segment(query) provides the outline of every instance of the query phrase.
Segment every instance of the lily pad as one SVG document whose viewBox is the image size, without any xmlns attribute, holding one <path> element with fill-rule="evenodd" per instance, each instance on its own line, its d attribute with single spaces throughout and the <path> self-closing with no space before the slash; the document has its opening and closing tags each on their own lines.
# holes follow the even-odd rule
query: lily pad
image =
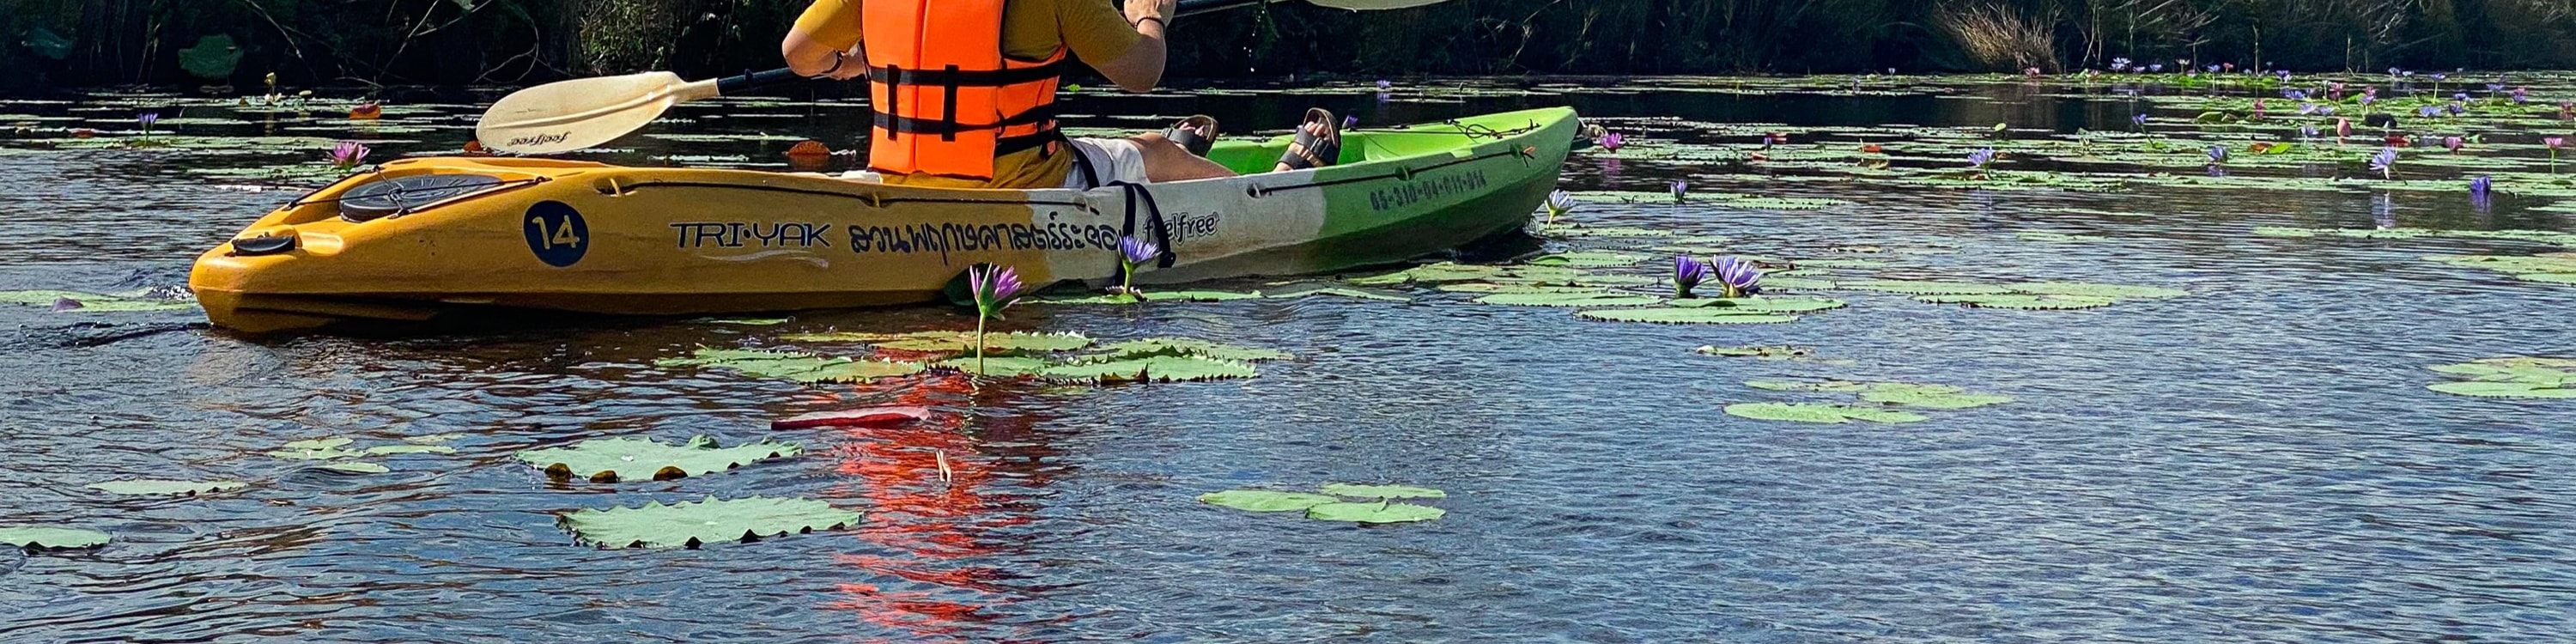
<svg viewBox="0 0 2576 644">
<path fill-rule="evenodd" d="M 1141 293 L 1141 301 L 1154 302 L 1174 301 L 1179 302 L 1212 302 L 1259 299 L 1265 296 L 1258 292 L 1236 292 L 1193 290 L 1161 291 L 1146 290 Z M 1139 302 L 1139 296 L 1123 294 L 1106 294 L 1096 296 L 1073 298 L 1045 298 L 1030 300 L 1031 303 L 1055 304 L 1134 304 Z"/>
<path fill-rule="evenodd" d="M 970 331 L 926 331 L 894 334 L 843 332 L 781 335 L 782 340 L 794 342 L 837 343 L 865 343 L 879 348 L 903 351 L 971 353 L 976 335 Z M 1007 332 L 985 334 L 984 345 L 988 355 L 1017 355 L 1029 352 L 1070 351 L 1090 346 L 1094 340 L 1079 334 Z"/>
<path fill-rule="evenodd" d="M 2073 310 L 2105 307 L 2117 303 L 2118 299 L 2102 297 L 2007 294 L 1995 295 L 1932 295 L 1916 297 L 1918 301 L 1940 304 L 1959 304 L 1983 308 L 1994 308 L 2028 310 Z"/>
<path fill-rule="evenodd" d="M 281 450 L 268 452 L 267 455 L 278 458 L 296 460 L 324 460 L 362 456 L 364 452 L 341 449 L 355 441 L 347 438 L 325 438 L 317 439 L 299 440 L 285 444 Z"/>
<path fill-rule="evenodd" d="M 345 473 L 360 474 L 378 474 L 390 472 L 390 468 L 379 464 L 353 461 L 327 463 L 316 467 L 321 469 Z"/>
<path fill-rule="evenodd" d="M 2003 395 L 1962 393 L 1928 388 L 1898 388 L 1866 391 L 1861 394 L 1861 399 L 1869 402 L 1935 409 L 1965 409 L 2012 402 L 2015 398 Z"/>
<path fill-rule="evenodd" d="M 1695 352 L 1704 355 L 1735 357 L 1754 357 L 1766 360 L 1792 360 L 1803 359 L 1812 355 L 1813 350 L 1801 347 L 1774 345 L 1768 346 L 1733 346 L 1723 347 L 1710 345 L 1697 348 Z"/>
<path fill-rule="evenodd" d="M 1585 318 L 1610 321 L 1682 324 L 1753 324 L 1794 322 L 1801 318 L 1793 315 L 1773 315 L 1745 313 L 1722 307 L 1680 308 L 1666 307 L 1633 309 L 1601 309 L 1578 311 L 1577 315 Z"/>
<path fill-rule="evenodd" d="M 2004 285 L 2014 291 L 2030 294 L 2132 299 L 2155 299 L 2188 296 L 2188 291 L 2178 289 L 2159 287 L 2075 282 L 2023 282 Z"/>
<path fill-rule="evenodd" d="M 1835 287 L 1844 289 L 1879 291 L 1919 295 L 1996 295 L 2014 293 L 2013 289 L 2001 285 L 1955 282 L 1895 280 L 1838 281 Z"/>
<path fill-rule="evenodd" d="M 113 481 L 90 484 L 86 486 L 115 494 L 141 496 L 191 496 L 242 489 L 248 487 L 247 483 L 236 481 L 189 481 L 142 479 Z"/>
<path fill-rule="evenodd" d="M 2502 381 L 2464 381 L 2437 383 L 2426 386 L 2431 390 L 2450 394 L 2479 397 L 2512 398 L 2546 398 L 2555 399 L 2576 398 L 2576 388 L 2567 388 L 2537 383 Z"/>
<path fill-rule="evenodd" d="M 2071 234 L 2042 231 L 2022 231 L 2016 237 L 2023 241 L 2062 243 L 2078 243 L 2102 241 L 2108 238 L 2096 235 Z"/>
<path fill-rule="evenodd" d="M 1406 503 L 1378 502 L 1349 503 L 1343 502 L 1317 505 L 1307 509 L 1307 518 L 1316 520 L 1367 523 L 1403 523 L 1433 520 L 1445 516 L 1445 510 L 1433 507 Z"/>
<path fill-rule="evenodd" d="M 199 305 L 192 300 L 140 299 L 98 294 L 53 290 L 30 290 L 26 291 L 0 291 L 0 303 L 42 306 L 52 306 L 61 300 L 67 299 L 79 303 L 79 307 L 59 311 L 65 313 L 105 313 L 159 311 L 196 309 Z"/>
<path fill-rule="evenodd" d="M 1037 358 L 1019 356 L 993 355 L 979 359 L 971 356 L 961 356 L 937 362 L 933 366 L 984 376 L 1012 378 L 1036 375 L 1054 364 Z"/>
<path fill-rule="evenodd" d="M 1149 357 L 1060 365 L 1045 369 L 1036 374 L 1042 379 L 1070 382 L 1194 381 L 1257 377 L 1258 371 L 1251 363 L 1194 356 L 1155 355 Z"/>
<path fill-rule="evenodd" d="M 1270 299 L 1287 299 L 1322 296 L 1344 297 L 1356 299 L 1399 302 L 1411 302 L 1411 298 L 1402 296 L 1355 289 L 1325 286 L 1290 290 L 1271 293 L 1265 296 Z"/>
<path fill-rule="evenodd" d="M 1809 403 L 1737 403 L 1728 405 L 1724 409 L 1725 414 L 1760 420 L 1837 424 L 1861 421 L 1889 424 L 1917 422 L 1929 419 L 1924 416 L 1910 412 L 1837 404 Z"/>
<path fill-rule="evenodd" d="M 838 509 L 823 501 L 768 497 L 722 500 L 708 497 L 701 501 L 664 505 L 656 501 L 635 508 L 581 509 L 560 516 L 559 524 L 574 534 L 577 542 L 609 549 L 698 547 L 706 543 L 748 541 L 769 537 L 843 528 L 862 520 L 862 514 Z"/>
<path fill-rule="evenodd" d="M 1525 306 L 1567 307 L 1628 307 L 1652 305 L 1664 301 L 1658 297 L 1601 291 L 1566 292 L 1498 293 L 1477 298 L 1475 302 L 1485 304 Z"/>
<path fill-rule="evenodd" d="M 1767 315 L 1801 313 L 1841 308 L 1846 304 L 1839 300 L 1819 298 L 1790 298 L 1749 297 L 1745 298 L 1705 298 L 1674 300 L 1668 305 L 1681 308 L 1703 308 L 1723 311 L 1735 314 L 1763 314 Z"/>
<path fill-rule="evenodd" d="M 1485 280 L 1506 275 L 1509 271 L 1504 267 L 1484 265 L 1468 265 L 1449 262 L 1441 262 L 1381 275 L 1348 279 L 1349 283 L 1361 285 L 1397 285 L 1411 283 L 1435 283 Z"/>
<path fill-rule="evenodd" d="M 82 529 L 43 527 L 12 527 L 0 526 L 0 543 L 27 549 L 68 549 L 91 548 L 106 545 L 113 538 L 107 533 Z"/>
<path fill-rule="evenodd" d="M 641 438 L 608 438 L 587 440 L 569 448 L 554 448 L 523 451 L 515 457 L 546 472 L 550 478 L 563 482 L 578 476 L 597 483 L 611 483 L 623 480 L 669 480 L 729 470 L 739 466 L 766 460 L 796 456 L 802 447 L 791 443 L 775 443 L 766 439 L 729 448 L 720 447 L 712 437 L 696 436 L 684 445 L 673 445 Z"/>
<path fill-rule="evenodd" d="M 1586 268 L 1632 266 L 1653 258 L 1649 255 L 1603 250 L 1584 250 L 1543 256 L 1531 259 L 1527 263 L 1532 266 Z"/>
<path fill-rule="evenodd" d="M 408 444 L 410 445 L 386 445 L 370 447 L 362 451 L 363 455 L 369 456 L 395 454 L 417 454 L 421 453 L 436 454 L 452 454 L 456 452 L 455 448 L 439 445 Z"/>
<path fill-rule="evenodd" d="M 756 377 L 788 379 L 803 382 L 863 382 L 877 378 L 909 375 L 921 372 L 924 367 L 916 363 L 831 358 L 796 352 L 701 348 L 690 357 L 657 360 L 654 364 L 661 367 L 693 366 L 724 369 Z"/>
<path fill-rule="evenodd" d="M 1283 360 L 1293 358 L 1293 354 L 1270 349 L 1238 346 L 1191 338 L 1147 338 L 1104 345 L 1087 358 L 1094 361 L 1109 361 L 1162 356 L 1194 356 L 1220 360 L 1247 361 Z"/>
<path fill-rule="evenodd" d="M 1318 505 L 1341 502 L 1338 498 L 1319 494 L 1243 489 L 1237 489 L 1203 494 L 1196 497 L 1199 501 L 1224 507 L 1256 512 L 1301 511 Z"/>
<path fill-rule="evenodd" d="M 1370 485 L 1335 483 L 1326 483 L 1320 489 L 1326 494 L 1344 497 L 1380 499 L 1403 498 L 1446 498 L 1446 492 L 1436 489 L 1399 485 Z"/>
</svg>

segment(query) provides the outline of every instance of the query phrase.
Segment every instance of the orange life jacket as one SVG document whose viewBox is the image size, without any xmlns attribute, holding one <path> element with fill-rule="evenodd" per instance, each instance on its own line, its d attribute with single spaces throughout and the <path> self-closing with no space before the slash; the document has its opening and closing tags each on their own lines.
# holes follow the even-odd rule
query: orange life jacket
<svg viewBox="0 0 2576 644">
<path fill-rule="evenodd" d="M 924 174 L 990 181 L 996 157 L 1055 144 L 1062 139 L 1056 128 L 1054 102 L 1067 52 L 1062 45 L 1043 60 L 1022 60 L 1005 55 L 1001 41 L 1005 0 L 863 0 L 863 48 L 875 114 L 870 139 L 870 169 L 887 174 Z"/>
</svg>

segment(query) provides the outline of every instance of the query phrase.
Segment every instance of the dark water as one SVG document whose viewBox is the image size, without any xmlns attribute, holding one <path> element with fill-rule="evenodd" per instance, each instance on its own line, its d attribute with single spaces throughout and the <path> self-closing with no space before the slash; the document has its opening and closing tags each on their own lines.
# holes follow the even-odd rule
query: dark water
<svg viewBox="0 0 2576 644">
<path fill-rule="evenodd" d="M 1212 641 L 2279 642 L 2576 641 L 2576 404 L 2436 395 L 2427 365 L 2506 355 L 2576 355 L 2576 290 L 2419 260 L 2424 253 L 2551 251 L 2492 240 L 2280 240 L 2249 235 L 2255 225 L 2370 226 L 2378 209 L 2402 222 L 2557 228 L 2556 218 L 2509 208 L 2479 215 L 2459 196 L 2168 190 L 2117 194 L 1904 190 L 1765 179 L 1579 156 L 1568 167 L 1568 188 L 1654 190 L 1687 173 L 1702 189 L 1853 200 L 1829 211 L 1773 212 L 1662 204 L 1585 206 L 1585 221 L 1731 236 L 1744 252 L 1806 257 L 1845 244 L 1955 252 L 1886 254 L 1887 274 L 2109 282 L 2186 288 L 2196 295 L 2071 313 L 1928 306 L 1893 294 L 1836 293 L 1854 306 L 1783 325 L 1668 326 L 1585 322 L 1557 309 L 1471 305 L 1462 295 L 1421 290 L 1412 304 L 1318 298 L 1117 308 L 1023 307 L 1004 326 L 1120 338 L 1178 334 L 1295 352 L 1255 380 L 1099 388 L 969 384 L 952 376 L 816 387 L 650 365 L 698 346 L 764 345 L 798 331 L 971 329 L 971 318 L 932 309 L 805 314 L 775 328 L 649 321 L 416 338 L 243 338 L 187 326 L 194 312 L 82 316 L 0 306 L 0 524 L 79 526 L 116 534 L 97 551 L 0 555 L 0 641 Z M 111 291 L 181 283 L 192 257 L 295 191 L 252 192 L 185 174 L 189 166 L 310 160 L 309 149 L 273 159 L 117 151 L 0 155 L 0 288 Z M 1308 101 L 1390 123 L 1570 101 L 1591 116 L 1854 125 L 1985 125 L 2001 110 L 2084 115 L 2081 103 L 1971 87 L 1995 102 L 1902 97 L 1498 96 L 1377 104 L 1363 93 L 1101 100 L 1091 112 L 1215 113 L 1247 128 L 1285 127 Z M 589 550 L 553 525 L 556 512 L 710 496 L 803 496 L 870 513 L 854 530 L 689 550 Z M 517 450 L 616 435 L 680 439 L 801 441 L 806 457 L 673 482 L 557 485 L 509 457 Z M 1790 375 L 1954 383 L 2020 400 L 1896 426 L 1763 423 L 1720 414 L 1726 403 L 1799 399 L 1738 384 Z M 1204 506 L 1193 495 L 1233 487 L 1309 488 L 1326 481 L 1398 482 L 1446 489 L 1446 519 L 1364 529 Z M 261 454 L 296 439 L 346 435 L 367 444 L 451 432 L 459 454 L 386 456 L 387 475 L 331 475 Z M 767 430 L 772 417 L 865 404 L 933 404 L 945 420 L 899 429 Z M 688 132 L 826 131 L 849 106 L 794 105 L 732 110 L 780 117 L 701 119 Z M 255 487 L 206 499 L 116 499 L 81 486 L 119 478 L 237 479 Z M 678 151 L 769 163 L 783 142 L 680 143 L 633 139 L 623 163 Z M 1693 346 L 1803 344 L 1851 366 L 1694 356 Z M 465 132 L 439 129 L 377 153 L 453 149 Z M 2018 241 L 2026 229 L 2109 236 L 2083 245 Z M 953 486 L 936 480 L 941 451 L 958 470 Z"/>
</svg>

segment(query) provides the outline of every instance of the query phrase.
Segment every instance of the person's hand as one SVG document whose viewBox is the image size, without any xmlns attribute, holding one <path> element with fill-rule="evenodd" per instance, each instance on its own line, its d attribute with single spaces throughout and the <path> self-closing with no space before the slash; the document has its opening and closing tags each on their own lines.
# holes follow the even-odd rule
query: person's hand
<svg viewBox="0 0 2576 644">
<path fill-rule="evenodd" d="M 1130 23 L 1143 23 L 1149 17 L 1158 19 L 1161 27 L 1168 31 L 1169 23 L 1177 9 L 1177 0 L 1126 0 L 1123 14 Z"/>
<path fill-rule="evenodd" d="M 824 75 L 830 78 L 845 81 L 854 79 L 865 78 L 868 73 L 868 68 L 865 62 L 864 55 L 855 49 L 852 51 L 835 53 L 839 58 L 839 67 Z"/>
</svg>

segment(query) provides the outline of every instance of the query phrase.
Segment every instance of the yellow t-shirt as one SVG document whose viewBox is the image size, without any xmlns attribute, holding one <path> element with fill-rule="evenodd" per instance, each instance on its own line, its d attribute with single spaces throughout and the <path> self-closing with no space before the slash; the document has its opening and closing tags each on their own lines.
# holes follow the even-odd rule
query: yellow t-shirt
<svg viewBox="0 0 2576 644">
<path fill-rule="evenodd" d="M 1041 59 L 1051 55 L 1060 47 L 1068 47 L 1077 59 L 1106 62 L 1124 55 L 1143 38 L 1109 0 L 1006 0 L 1002 38 L 1004 53 L 1015 58 Z M 980 188 L 1047 188 L 1061 186 L 1073 168 L 1073 152 L 1056 145 L 997 157 L 990 183 L 950 177 L 888 175 L 886 183 L 935 187 Z M 820 44 L 842 50 L 858 45 L 862 37 L 862 0 L 816 0 L 798 19 L 795 27 Z"/>
</svg>

